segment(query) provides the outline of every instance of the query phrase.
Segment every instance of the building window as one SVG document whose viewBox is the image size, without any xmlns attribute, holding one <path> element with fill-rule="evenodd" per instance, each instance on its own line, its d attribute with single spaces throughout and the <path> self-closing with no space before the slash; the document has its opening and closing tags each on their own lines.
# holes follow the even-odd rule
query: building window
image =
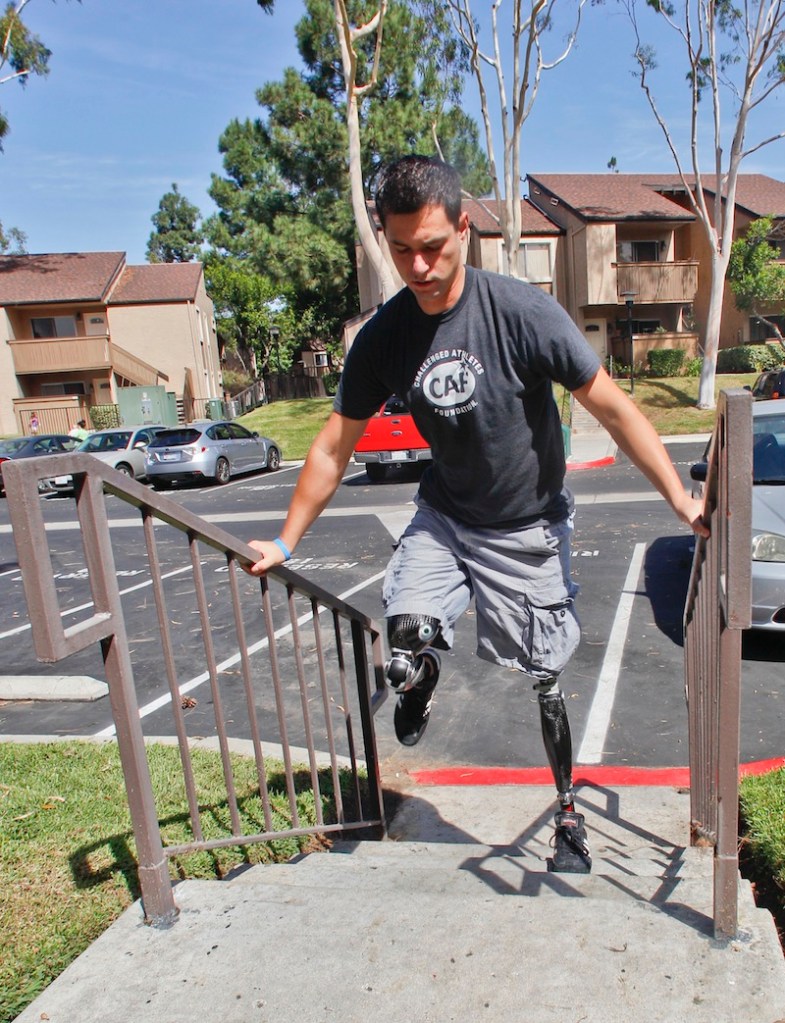
<svg viewBox="0 0 785 1023">
<path fill-rule="evenodd" d="M 62 383 L 45 383 L 41 385 L 41 396 L 68 395 L 85 395 L 87 391 L 84 381 L 69 381 Z"/>
<path fill-rule="evenodd" d="M 326 352 L 313 352 L 314 366 L 317 367 L 328 367 L 328 357 Z"/>
<path fill-rule="evenodd" d="M 519 251 L 519 271 L 522 275 L 523 279 L 531 283 L 549 283 L 552 279 L 551 248 L 550 243 L 522 242 Z"/>
<path fill-rule="evenodd" d="M 750 317 L 750 343 L 763 342 L 776 336 L 772 328 L 756 317 Z M 782 333 L 785 334 L 785 316 L 772 314 L 766 318 L 776 324 Z"/>
<path fill-rule="evenodd" d="M 617 263 L 624 263 L 659 262 L 660 244 L 658 240 L 634 241 L 621 241 L 617 243 Z"/>
<path fill-rule="evenodd" d="M 31 317 L 31 328 L 33 339 L 77 337 L 76 320 L 73 315 L 64 315 L 51 317 Z"/>
<path fill-rule="evenodd" d="M 631 326 L 633 335 L 646 334 L 653 334 L 659 331 L 662 325 L 660 320 L 646 320 L 632 319 Z M 630 325 L 626 319 L 616 321 L 616 327 L 618 331 L 622 336 L 627 337 Z"/>
</svg>

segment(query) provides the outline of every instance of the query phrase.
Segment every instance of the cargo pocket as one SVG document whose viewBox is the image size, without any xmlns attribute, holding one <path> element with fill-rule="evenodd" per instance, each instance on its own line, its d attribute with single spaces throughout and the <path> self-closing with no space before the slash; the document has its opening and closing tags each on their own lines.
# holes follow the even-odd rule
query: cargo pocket
<svg viewBox="0 0 785 1023">
<path fill-rule="evenodd" d="M 580 639 L 580 626 L 572 598 L 566 598 L 554 603 L 537 602 L 527 597 L 523 611 L 522 650 L 521 661 L 525 668 L 535 675 L 557 675 L 564 669 L 578 646 Z"/>
</svg>

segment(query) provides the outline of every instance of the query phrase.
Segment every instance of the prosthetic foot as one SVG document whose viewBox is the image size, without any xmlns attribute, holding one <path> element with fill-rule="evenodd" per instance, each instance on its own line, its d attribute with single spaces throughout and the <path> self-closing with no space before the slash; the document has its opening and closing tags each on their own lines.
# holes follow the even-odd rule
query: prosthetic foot
<svg viewBox="0 0 785 1023">
<path fill-rule="evenodd" d="M 416 659 L 421 662 L 422 678 L 413 686 L 400 694 L 394 712 L 394 726 L 397 738 L 400 743 L 407 746 L 413 746 L 417 744 L 424 733 L 429 720 L 434 691 L 439 678 L 440 664 L 439 656 L 433 651 L 427 650 Z"/>
<path fill-rule="evenodd" d="M 553 872 L 578 873 L 591 873 L 591 858 L 586 835 L 583 815 L 573 810 L 565 810 L 558 811 L 555 816 L 556 830 L 552 840 L 554 852 L 548 863 L 548 869 Z"/>
</svg>

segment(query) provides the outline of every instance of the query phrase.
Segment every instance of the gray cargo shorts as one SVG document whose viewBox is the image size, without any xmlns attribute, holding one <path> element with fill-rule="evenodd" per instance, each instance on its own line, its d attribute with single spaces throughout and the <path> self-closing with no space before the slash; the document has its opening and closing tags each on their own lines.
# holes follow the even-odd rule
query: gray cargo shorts
<svg viewBox="0 0 785 1023">
<path fill-rule="evenodd" d="M 452 647 L 455 623 L 475 598 L 478 657 L 525 672 L 536 680 L 551 678 L 562 672 L 580 641 L 580 626 L 573 603 L 579 589 L 570 579 L 570 541 L 573 517 L 555 524 L 503 530 L 466 526 L 438 512 L 418 498 L 418 510 L 397 544 L 384 578 L 383 597 L 386 618 L 402 614 L 424 614 L 440 620 L 441 636 L 437 646 Z"/>
</svg>

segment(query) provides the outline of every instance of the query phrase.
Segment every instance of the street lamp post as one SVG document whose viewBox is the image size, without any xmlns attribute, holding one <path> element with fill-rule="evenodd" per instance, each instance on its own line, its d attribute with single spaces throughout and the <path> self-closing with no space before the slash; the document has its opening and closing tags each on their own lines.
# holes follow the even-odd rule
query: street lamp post
<svg viewBox="0 0 785 1023">
<path fill-rule="evenodd" d="M 632 323 L 632 313 L 634 300 L 637 296 L 637 292 L 631 291 L 626 291 L 621 293 L 620 297 L 624 299 L 627 307 L 627 326 L 630 349 L 630 394 L 634 397 L 634 347 Z"/>
<path fill-rule="evenodd" d="M 279 340 L 280 336 L 280 329 L 274 326 L 270 328 L 270 337 L 275 348 L 276 362 L 276 370 L 279 375 L 281 371 L 280 352 L 280 344 Z"/>
</svg>

